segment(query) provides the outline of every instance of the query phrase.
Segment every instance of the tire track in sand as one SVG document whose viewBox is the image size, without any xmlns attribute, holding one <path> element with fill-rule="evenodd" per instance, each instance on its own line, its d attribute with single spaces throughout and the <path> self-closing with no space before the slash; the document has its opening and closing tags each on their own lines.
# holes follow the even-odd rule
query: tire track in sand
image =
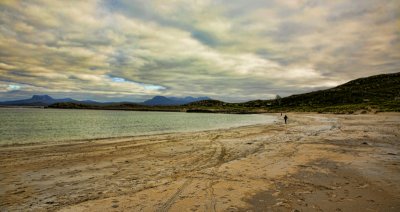
<svg viewBox="0 0 400 212">
<path fill-rule="evenodd" d="M 207 211 L 216 211 L 216 208 L 217 200 L 215 195 L 213 186 L 216 184 L 215 179 L 215 175 L 220 166 L 225 163 L 226 149 L 222 142 L 216 140 L 220 137 L 220 135 L 216 135 L 212 140 L 211 138 L 211 144 L 216 143 L 218 144 L 219 150 L 216 157 L 216 163 L 213 169 L 212 173 L 212 177 L 209 182 L 206 189 L 207 193 L 210 197 L 209 198 L 209 203 L 210 204 L 206 205 Z"/>
<path fill-rule="evenodd" d="M 160 212 L 165 212 L 169 210 L 171 206 L 175 203 L 179 196 L 185 189 L 187 187 L 191 184 L 192 180 L 191 178 L 190 178 L 185 181 L 171 197 L 157 210 L 155 211 Z M 217 153 L 218 151 L 212 156 L 215 156 L 216 154 L 220 154 L 216 157 L 217 161 L 215 167 L 220 167 L 223 163 L 223 157 L 225 156 L 226 152 L 225 147 L 220 142 L 216 142 L 218 143 L 221 150 L 219 153 Z M 207 189 L 207 190 L 211 190 L 210 194 L 211 196 L 211 201 L 210 199 L 211 204 L 211 208 L 215 211 L 215 207 L 216 201 L 213 191 L 212 185 L 213 181 L 210 181 L 210 183 Z M 211 139 L 210 146 L 220 137 L 220 135 L 216 135 L 215 137 Z M 198 168 L 199 167 L 203 164 L 198 164 Z"/>
<path fill-rule="evenodd" d="M 187 186 L 191 184 L 192 180 L 192 179 L 189 178 L 183 183 L 181 187 L 179 187 L 177 191 L 162 205 L 160 209 L 156 210 L 158 212 L 167 212 L 169 209 L 175 202 L 179 196 L 185 189 Z"/>
</svg>

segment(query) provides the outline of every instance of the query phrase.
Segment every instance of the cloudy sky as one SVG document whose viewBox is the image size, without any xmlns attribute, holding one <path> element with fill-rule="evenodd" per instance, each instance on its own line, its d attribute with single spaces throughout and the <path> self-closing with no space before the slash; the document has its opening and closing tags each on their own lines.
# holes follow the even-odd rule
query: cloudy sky
<svg viewBox="0 0 400 212">
<path fill-rule="evenodd" d="M 332 87 L 353 79 L 377 74 L 399 72 L 400 62 L 400 1 L 396 0 L 196 0 L 78 0 L 65 1 L 49 0 L 15 1 L 1 0 L 0 5 L 0 100 L 20 99 L 35 94 L 47 94 L 57 97 L 67 97 L 105 101 L 139 101 L 156 95 L 173 96 L 206 96 L 230 102 L 272 98 L 277 94 L 284 96 Z"/>
</svg>

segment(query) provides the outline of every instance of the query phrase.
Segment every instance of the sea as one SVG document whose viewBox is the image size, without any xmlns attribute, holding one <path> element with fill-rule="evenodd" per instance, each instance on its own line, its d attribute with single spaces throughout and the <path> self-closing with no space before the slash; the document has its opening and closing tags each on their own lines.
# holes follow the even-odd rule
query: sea
<svg viewBox="0 0 400 212">
<path fill-rule="evenodd" d="M 0 146 L 18 144 L 73 141 L 80 140 L 119 137 L 156 134 L 179 132 L 187 132 L 229 128 L 249 125 L 273 123 L 276 120 L 274 116 L 262 114 L 226 114 L 204 113 L 164 112 L 120 111 L 114 110 L 82 110 L 27 108 L 0 108 Z"/>
</svg>

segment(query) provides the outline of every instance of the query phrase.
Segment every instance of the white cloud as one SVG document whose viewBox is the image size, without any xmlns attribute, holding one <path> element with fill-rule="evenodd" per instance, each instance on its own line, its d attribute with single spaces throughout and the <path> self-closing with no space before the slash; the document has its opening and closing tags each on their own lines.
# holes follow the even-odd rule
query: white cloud
<svg viewBox="0 0 400 212">
<path fill-rule="evenodd" d="M 7 88 L 8 91 L 20 90 L 21 88 L 21 86 L 19 85 L 13 84 L 9 84 Z"/>
<path fill-rule="evenodd" d="M 214 98 L 233 101 L 272 97 L 277 93 L 285 95 L 333 86 L 358 77 L 395 71 L 400 57 L 398 19 L 399 2 L 371 0 L 362 2 L 340 1 L 269 1 L 259 0 L 249 1 L 205 0 L 188 3 L 182 0 L 155 0 L 149 1 L 133 0 L 104 1 L 100 0 L 80 1 L 60 1 L 39 0 L 26 2 L 12 1 L 2 1 L 0 19 L 0 81 L 8 83 L 2 84 L 0 96 L 10 97 L 10 91 L 22 90 L 30 93 L 69 94 L 84 98 L 90 96 L 107 99 L 140 98 L 155 95 L 191 95 L 198 96 L 209 95 Z M 8 85 L 21 85 L 12 88 Z"/>
</svg>

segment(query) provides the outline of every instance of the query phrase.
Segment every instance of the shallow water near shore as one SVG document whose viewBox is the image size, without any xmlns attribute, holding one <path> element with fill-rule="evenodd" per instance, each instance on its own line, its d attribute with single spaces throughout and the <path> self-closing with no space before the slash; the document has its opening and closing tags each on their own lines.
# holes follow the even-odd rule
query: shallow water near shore
<svg viewBox="0 0 400 212">
<path fill-rule="evenodd" d="M 34 143 L 103 138 L 129 136 L 143 135 L 174 132 L 186 132 L 217 129 L 226 128 L 265 123 L 272 123 L 276 120 L 274 116 L 253 114 L 249 115 L 219 114 L 182 113 L 174 112 L 157 112 L 123 111 L 87 110 L 66 110 L 23 108 L 2 108 L 0 111 L 0 145 Z"/>
</svg>

